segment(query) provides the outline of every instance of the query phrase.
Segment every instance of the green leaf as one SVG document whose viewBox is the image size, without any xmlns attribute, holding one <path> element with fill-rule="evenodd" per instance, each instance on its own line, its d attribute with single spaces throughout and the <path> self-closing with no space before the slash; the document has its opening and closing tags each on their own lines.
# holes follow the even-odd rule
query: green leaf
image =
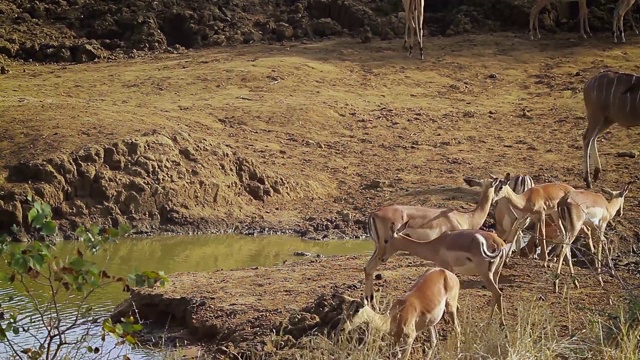
<svg viewBox="0 0 640 360">
<path fill-rule="evenodd" d="M 132 345 L 136 344 L 137 342 L 131 335 L 127 335 L 125 338 L 126 342 Z"/>
<path fill-rule="evenodd" d="M 40 254 L 35 254 L 32 258 L 33 267 L 37 269 L 37 270 L 41 270 L 44 265 L 45 261 L 44 256 Z"/>
<path fill-rule="evenodd" d="M 52 209 L 50 205 L 51 204 L 45 203 L 43 202 L 41 206 L 42 213 L 48 218 L 49 217 L 52 215 Z"/>
<path fill-rule="evenodd" d="M 15 335 L 19 335 L 20 331 L 18 326 L 14 326 L 12 330 L 13 334 Z"/>
<path fill-rule="evenodd" d="M 18 254 L 12 259 L 11 264 L 10 266 L 18 272 L 21 273 L 26 273 L 26 272 L 28 268 L 28 264 L 25 256 L 20 254 Z"/>
<path fill-rule="evenodd" d="M 45 220 L 45 218 L 44 214 L 40 213 L 38 213 L 31 222 L 33 226 L 37 227 L 41 227 L 43 224 Z"/>
<path fill-rule="evenodd" d="M 87 346 L 87 352 L 89 353 L 93 353 L 94 349 L 92 346 Z"/>
<path fill-rule="evenodd" d="M 84 269 L 87 265 L 87 261 L 82 258 L 78 257 L 74 257 L 69 263 L 69 266 L 72 268 L 76 271 L 80 271 Z"/>
<path fill-rule="evenodd" d="M 34 218 L 39 214 L 38 210 L 36 208 L 32 208 L 29 212 L 28 215 L 28 219 L 29 223 L 32 223 Z"/>
<path fill-rule="evenodd" d="M 57 230 L 57 226 L 55 222 L 51 220 L 48 220 L 43 223 L 42 228 L 42 233 L 47 236 L 54 236 Z"/>
<path fill-rule="evenodd" d="M 0 323 L 0 341 L 3 341 L 7 339 L 7 336 L 5 330 Z"/>
</svg>

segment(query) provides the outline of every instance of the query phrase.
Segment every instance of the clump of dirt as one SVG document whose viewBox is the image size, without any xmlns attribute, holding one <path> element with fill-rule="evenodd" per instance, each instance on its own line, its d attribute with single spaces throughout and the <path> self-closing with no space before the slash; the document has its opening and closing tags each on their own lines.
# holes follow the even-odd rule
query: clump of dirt
<svg viewBox="0 0 640 360">
<path fill-rule="evenodd" d="M 86 62 L 101 58 L 135 57 L 142 53 L 219 46 L 345 35 L 358 36 L 366 29 L 383 40 L 401 37 L 404 33 L 404 15 L 401 1 L 361 0 L 290 0 L 246 1 L 127 0 L 116 5 L 107 0 L 73 1 L 46 0 L 36 1 L 19 0 L 15 1 L 0 0 L 0 54 L 10 58 L 43 62 Z M 431 35 L 450 35 L 463 33 L 521 29 L 527 29 L 530 3 L 506 0 L 465 0 L 454 3 L 443 1 L 426 4 L 426 28 Z M 609 27 L 612 11 L 609 4 L 597 3 L 591 9 L 591 28 L 596 31 Z M 543 29 L 575 27 L 576 17 L 573 10 L 569 22 L 558 19 L 556 7 L 552 5 L 553 10 L 541 12 Z"/>
<path fill-rule="evenodd" d="M 26 200 L 29 192 L 52 205 L 55 218 L 61 221 L 62 232 L 90 223 L 116 227 L 124 222 L 134 225 L 139 232 L 170 231 L 176 227 L 212 231 L 233 228 L 235 219 L 258 213 L 255 203 L 293 200 L 322 190 L 321 184 L 287 179 L 262 168 L 256 160 L 244 156 L 224 145 L 181 133 L 174 135 L 153 134 L 118 141 L 106 146 L 89 146 L 71 155 L 54 157 L 41 161 L 25 161 L 9 166 L 5 184 L 0 185 L 0 232 L 8 232 L 12 225 L 28 228 L 28 204 Z"/>
</svg>

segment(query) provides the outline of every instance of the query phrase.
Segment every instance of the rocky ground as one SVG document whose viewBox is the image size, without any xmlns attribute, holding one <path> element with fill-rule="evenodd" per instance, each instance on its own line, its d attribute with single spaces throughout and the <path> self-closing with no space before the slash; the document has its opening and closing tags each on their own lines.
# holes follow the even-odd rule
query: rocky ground
<svg viewBox="0 0 640 360">
<path fill-rule="evenodd" d="M 125 0 L 116 5 L 107 0 L 41 0 L 1 0 L 0 5 L 0 56 L 37 62 L 86 62 L 101 58 L 129 58 L 160 51 L 179 52 L 185 49 L 254 43 L 270 43 L 303 39 L 316 39 L 346 35 L 358 37 L 366 41 L 373 37 L 385 40 L 401 37 L 404 33 L 404 17 L 398 15 L 403 9 L 401 0 L 217 0 L 213 1 L 169 0 Z M 533 2 L 518 0 L 462 0 L 454 2 L 440 0 L 426 2 L 425 28 L 431 36 L 511 30 L 522 31 L 528 27 L 528 15 Z M 565 18 L 561 17 L 556 3 L 542 12 L 540 24 L 545 31 L 573 31 L 577 29 L 577 3 L 571 3 Z M 609 31 L 615 3 L 600 0 L 590 2 L 590 25 L 594 31 Z"/>
</svg>

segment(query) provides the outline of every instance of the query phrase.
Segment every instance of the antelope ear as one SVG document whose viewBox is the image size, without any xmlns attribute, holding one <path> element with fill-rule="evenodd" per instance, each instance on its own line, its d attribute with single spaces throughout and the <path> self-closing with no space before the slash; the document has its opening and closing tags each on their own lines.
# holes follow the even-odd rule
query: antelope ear
<svg viewBox="0 0 640 360">
<path fill-rule="evenodd" d="M 610 189 L 602 187 L 604 188 L 601 189 L 603 193 L 607 194 L 609 196 L 614 196 L 613 190 L 612 192 Z"/>
<path fill-rule="evenodd" d="M 482 182 L 476 179 L 468 177 L 464 177 L 463 179 L 466 184 L 470 187 L 482 187 Z"/>
<path fill-rule="evenodd" d="M 504 181 L 508 182 L 511 178 L 511 176 L 509 172 L 507 172 L 504 177 Z"/>
<path fill-rule="evenodd" d="M 630 190 L 631 182 L 630 182 L 628 183 L 624 186 L 624 187 L 622 191 L 622 196 L 625 196 L 628 192 Z"/>
<path fill-rule="evenodd" d="M 410 220 L 407 220 L 401 225 L 400 226 L 396 231 L 397 234 L 400 234 L 404 232 L 407 228 L 409 221 Z"/>
</svg>

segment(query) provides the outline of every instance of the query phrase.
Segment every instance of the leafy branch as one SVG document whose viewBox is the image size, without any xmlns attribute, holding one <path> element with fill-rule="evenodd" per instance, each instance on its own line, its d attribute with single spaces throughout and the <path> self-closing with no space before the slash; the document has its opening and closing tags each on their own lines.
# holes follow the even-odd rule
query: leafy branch
<svg viewBox="0 0 640 360">
<path fill-rule="evenodd" d="M 80 244 L 76 248 L 73 256 L 63 258 L 57 255 L 55 241 L 58 235 L 57 223 L 52 219 L 51 205 L 28 196 L 32 208 L 28 213 L 28 220 L 32 227 L 38 231 L 43 241 L 32 242 L 24 246 L 11 244 L 6 235 L 0 235 L 0 258 L 6 265 L 7 272 L 0 273 L 0 279 L 12 284 L 16 290 L 27 299 L 27 305 L 33 308 L 35 314 L 23 315 L 25 303 L 21 304 L 22 309 L 10 309 L 3 304 L 12 302 L 14 298 L 0 299 L 0 343 L 6 344 L 15 358 L 32 360 L 43 359 L 49 360 L 61 358 L 65 348 L 82 346 L 89 353 L 98 354 L 102 349 L 87 345 L 87 334 L 72 341 L 66 337 L 71 331 L 80 329 L 88 332 L 92 310 L 88 302 L 98 289 L 119 284 L 125 292 L 130 292 L 132 287 L 164 287 L 169 281 L 162 271 L 147 271 L 126 276 L 115 276 L 98 267 L 91 257 L 101 251 L 109 251 L 108 245 L 127 235 L 131 229 L 126 225 L 102 230 L 99 226 L 79 227 L 75 232 Z M 107 334 L 117 339 L 116 346 L 128 344 L 132 346 L 139 345 L 136 336 L 143 328 L 133 317 L 127 317 L 115 326 L 109 318 L 101 322 L 101 338 L 104 343 Z M 79 304 L 71 315 L 61 312 L 60 306 L 63 296 L 80 298 Z M 21 348 L 15 340 L 20 334 L 29 335 L 36 341 L 32 347 Z M 44 329 L 44 334 L 34 334 L 31 327 L 35 324 Z"/>
</svg>

